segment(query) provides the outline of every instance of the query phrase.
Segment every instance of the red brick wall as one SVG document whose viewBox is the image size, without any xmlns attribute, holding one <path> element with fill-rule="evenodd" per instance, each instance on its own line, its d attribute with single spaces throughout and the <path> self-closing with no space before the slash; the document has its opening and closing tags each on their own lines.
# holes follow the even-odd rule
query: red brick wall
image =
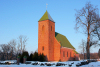
<svg viewBox="0 0 100 67">
<path fill-rule="evenodd" d="M 60 59 L 60 48 L 61 48 L 60 44 L 54 36 L 54 61 L 59 61 Z"/>
<path fill-rule="evenodd" d="M 61 56 L 60 54 L 61 58 L 60 56 L 61 60 L 62 61 L 74 60 L 74 56 L 75 52 L 74 53 L 73 49 L 62 47 L 61 50 Z M 65 52 L 65 57 L 63 56 L 63 52 Z M 67 51 L 68 53 L 68 58 L 67 55 Z M 71 53 L 71 54 L 70 55 L 70 53 Z"/>
<path fill-rule="evenodd" d="M 41 54 L 39 53 L 44 53 L 44 55 L 46 55 L 48 59 L 46 60 L 51 61 L 55 60 L 54 59 L 53 56 L 54 58 L 54 44 L 55 30 L 55 23 L 49 20 L 46 20 L 38 22 L 38 53 Z M 42 30 L 43 24 L 44 26 L 44 30 Z M 44 50 L 42 50 L 42 47 L 44 47 Z M 52 25 L 52 29 L 51 31 L 51 27 Z"/>
<path fill-rule="evenodd" d="M 49 59 L 50 57 L 49 61 L 54 61 L 54 43 L 55 31 L 55 23 L 51 21 L 49 21 Z M 52 26 L 52 30 L 51 28 Z"/>
</svg>

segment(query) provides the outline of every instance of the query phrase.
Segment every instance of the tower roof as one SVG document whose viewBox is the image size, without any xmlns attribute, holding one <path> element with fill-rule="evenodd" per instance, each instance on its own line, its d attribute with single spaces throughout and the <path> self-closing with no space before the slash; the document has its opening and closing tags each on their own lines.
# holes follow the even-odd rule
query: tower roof
<svg viewBox="0 0 100 67">
<path fill-rule="evenodd" d="M 47 11 L 46 9 L 46 11 L 39 21 L 48 20 L 50 20 L 54 22 L 54 21 L 51 17 L 49 13 Z"/>
<path fill-rule="evenodd" d="M 65 36 L 56 32 L 55 33 L 55 37 L 58 41 L 59 42 L 60 41 L 61 46 L 69 48 L 75 49 L 68 40 Z"/>
</svg>

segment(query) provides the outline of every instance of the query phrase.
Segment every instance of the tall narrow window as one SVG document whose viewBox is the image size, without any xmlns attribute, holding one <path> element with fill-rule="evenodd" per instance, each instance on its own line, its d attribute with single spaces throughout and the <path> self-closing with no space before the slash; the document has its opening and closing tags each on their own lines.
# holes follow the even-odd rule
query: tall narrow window
<svg viewBox="0 0 100 67">
<path fill-rule="evenodd" d="M 51 32 L 52 30 L 52 25 L 51 27 Z"/>
<path fill-rule="evenodd" d="M 42 48 L 43 52 L 44 50 L 44 45 Z"/>
<path fill-rule="evenodd" d="M 67 53 L 67 58 L 68 56 L 68 51 Z"/>
<path fill-rule="evenodd" d="M 71 56 L 71 51 L 70 53 L 70 58 Z"/>
<path fill-rule="evenodd" d="M 42 27 L 42 31 L 44 31 L 44 24 Z"/>
<path fill-rule="evenodd" d="M 65 51 L 63 51 L 63 57 L 65 57 Z"/>
</svg>

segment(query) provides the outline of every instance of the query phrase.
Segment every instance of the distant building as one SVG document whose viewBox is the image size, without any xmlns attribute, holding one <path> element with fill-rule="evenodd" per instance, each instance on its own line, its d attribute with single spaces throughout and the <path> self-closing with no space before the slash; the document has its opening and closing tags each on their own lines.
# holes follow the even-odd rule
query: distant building
<svg viewBox="0 0 100 67">
<path fill-rule="evenodd" d="M 75 60 L 79 60 L 79 56 L 77 52 L 76 53 L 75 49 L 64 35 L 60 34 L 56 32 L 55 31 L 55 23 L 53 19 L 51 17 L 47 11 L 46 11 L 39 21 L 38 22 L 38 52 L 39 54 L 42 53 L 46 56 L 48 61 L 62 61 Z"/>
</svg>

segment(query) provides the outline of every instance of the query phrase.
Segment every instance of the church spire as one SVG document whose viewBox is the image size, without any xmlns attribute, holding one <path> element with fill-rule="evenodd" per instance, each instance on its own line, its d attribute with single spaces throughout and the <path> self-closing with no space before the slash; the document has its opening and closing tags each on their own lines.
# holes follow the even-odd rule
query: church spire
<svg viewBox="0 0 100 67">
<path fill-rule="evenodd" d="M 51 17 L 49 13 L 47 11 L 46 9 L 46 11 L 39 21 L 48 20 L 53 21 L 54 23 L 54 21 Z"/>
</svg>

